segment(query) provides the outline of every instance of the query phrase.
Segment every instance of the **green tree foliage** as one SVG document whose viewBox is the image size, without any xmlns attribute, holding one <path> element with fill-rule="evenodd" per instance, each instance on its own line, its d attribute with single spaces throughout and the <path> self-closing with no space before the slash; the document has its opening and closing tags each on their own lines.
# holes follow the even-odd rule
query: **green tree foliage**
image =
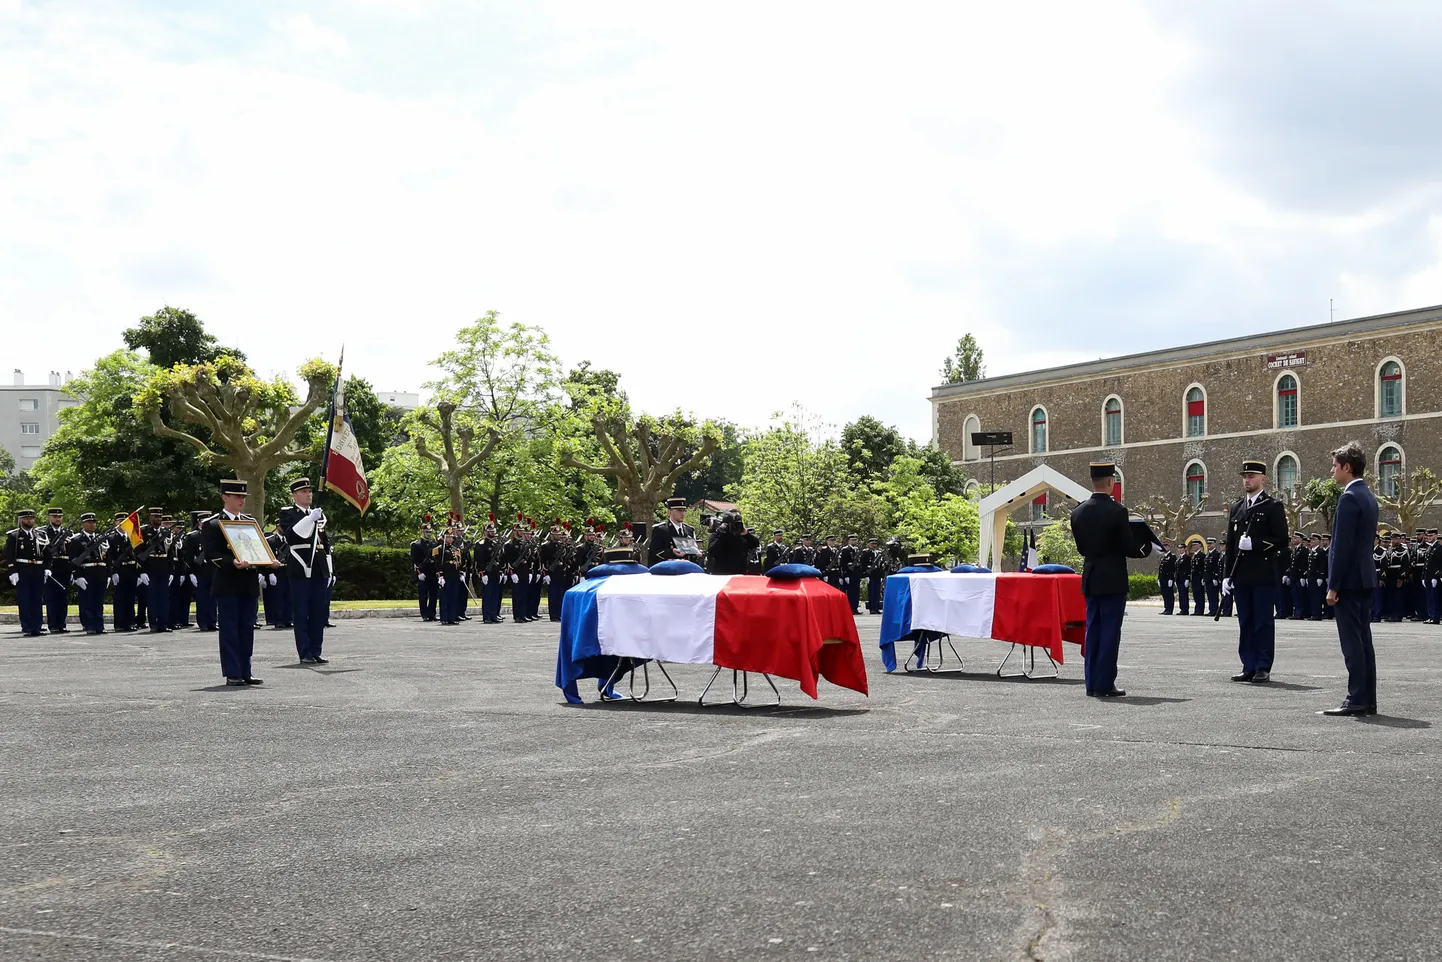
<svg viewBox="0 0 1442 962">
<path fill-rule="evenodd" d="M 155 434 L 146 418 L 134 409 L 134 399 L 160 370 L 130 350 L 121 349 L 100 358 L 93 368 L 68 381 L 65 389 L 80 402 L 59 412 L 59 426 L 30 473 L 37 488 L 72 512 L 93 511 L 102 516 L 154 505 L 180 511 L 215 504 L 217 481 L 226 473 L 223 467 L 198 460 L 191 445 Z"/>
<path fill-rule="evenodd" d="M 940 373 L 944 384 L 951 384 L 979 380 L 985 377 L 984 354 L 973 334 L 968 333 L 959 340 L 953 356 L 944 360 Z"/>
<path fill-rule="evenodd" d="M 1322 517 L 1325 530 L 1330 533 L 1337 503 L 1342 493 L 1342 488 L 1336 481 L 1329 477 L 1310 479 L 1302 489 L 1301 498 L 1308 508 Z"/>
<path fill-rule="evenodd" d="M 7 530 L 16 523 L 16 511 L 27 508 L 41 512 L 45 507 L 36 503 L 36 491 L 29 472 L 17 471 L 15 459 L 8 450 L 0 446 L 0 523 L 4 524 L 0 530 Z"/>
<path fill-rule="evenodd" d="M 939 496 L 922 473 L 923 463 L 918 459 L 909 456 L 896 458 L 882 487 L 882 496 L 892 507 L 893 529 L 897 537 L 912 550 L 932 553 L 939 560 L 973 560 L 978 550 L 980 527 L 977 503 L 963 496 L 950 493 Z"/>
<path fill-rule="evenodd" d="M 465 516 L 464 481 L 510 435 L 521 430 L 532 435 L 544 433 L 549 419 L 557 410 L 560 363 L 550 349 L 548 337 L 543 330 L 515 322 L 503 325 L 494 309 L 456 334 L 457 348 L 443 353 L 433 363 L 443 371 L 443 378 L 425 385 L 436 393 L 435 412 L 421 414 L 426 429 L 415 436 L 416 450 L 434 465 L 444 481 L 450 498 L 449 511 Z"/>
<path fill-rule="evenodd" d="M 784 529 L 792 539 L 805 532 L 823 536 L 834 524 L 827 508 L 849 483 L 848 463 L 840 445 L 826 436 L 825 424 L 797 403 L 787 413 L 774 415 L 771 428 L 747 440 L 743 448 L 741 477 L 732 494 L 746 520 L 757 530 Z"/>
<path fill-rule="evenodd" d="M 400 439 L 401 414 L 382 403 L 367 379 L 351 375 L 344 379 L 345 404 L 360 450 L 369 481 L 371 471 L 380 464 L 388 448 Z M 319 491 L 323 476 L 322 468 L 330 405 L 327 399 L 297 433 L 294 447 L 307 449 L 306 466 L 296 466 L 294 473 L 307 475 Z M 384 523 L 370 514 L 376 509 L 373 495 L 371 510 L 363 517 L 357 509 L 341 498 L 327 498 L 324 502 L 331 539 L 362 541 L 367 525 L 384 527 Z M 277 509 L 290 501 L 288 483 L 271 483 L 268 488 L 276 497 L 269 507 Z M 287 482 L 288 477 L 272 478 L 271 482 Z"/>
<path fill-rule="evenodd" d="M 692 504 L 703 499 L 725 499 L 727 491 L 735 486 L 741 479 L 743 456 L 743 439 L 741 431 L 735 424 L 725 420 L 716 422 L 720 435 L 720 445 L 702 470 L 678 479 L 675 492 L 677 496 L 685 497 Z"/>
<path fill-rule="evenodd" d="M 851 474 L 856 478 L 867 481 L 879 480 L 885 477 L 893 461 L 907 452 L 907 442 L 895 427 L 885 425 L 874 417 L 866 415 L 844 426 L 841 435 L 841 447 L 844 452 Z"/>
<path fill-rule="evenodd" d="M 221 347 L 216 338 L 206 331 L 202 322 L 190 311 L 166 306 L 152 315 L 142 317 L 134 328 L 122 331 L 122 339 L 132 351 L 145 350 L 150 363 L 162 368 L 168 368 L 178 364 L 195 364 L 215 361 L 224 353 L 243 361 L 247 359 L 241 351 Z"/>
<path fill-rule="evenodd" d="M 1058 512 L 1053 522 L 1043 529 L 1037 539 L 1037 552 L 1040 563 L 1066 564 L 1079 572 L 1082 566 L 1082 557 L 1077 548 L 1069 520 L 1069 514 L 1064 516 Z"/>
<path fill-rule="evenodd" d="M 308 389 L 302 401 L 289 381 L 280 377 L 264 382 L 242 361 L 224 353 L 214 362 L 179 364 L 152 374 L 134 400 L 134 411 L 148 420 L 155 434 L 187 443 L 197 451 L 203 464 L 228 466 L 237 477 L 248 482 L 251 496 L 248 508 L 263 523 L 266 506 L 266 475 L 276 467 L 305 460 L 308 451 L 291 443 L 313 412 L 329 399 L 336 374 L 335 366 L 317 359 L 304 363 L 299 372 Z"/>
</svg>

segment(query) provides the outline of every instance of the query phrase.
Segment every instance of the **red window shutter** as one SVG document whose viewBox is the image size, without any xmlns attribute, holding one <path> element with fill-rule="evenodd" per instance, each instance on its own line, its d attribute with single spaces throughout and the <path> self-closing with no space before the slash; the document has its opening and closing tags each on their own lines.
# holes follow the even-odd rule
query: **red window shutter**
<svg viewBox="0 0 1442 962">
<path fill-rule="evenodd" d="M 1120 482 L 1114 482 L 1112 493 L 1113 498 L 1118 501 L 1122 501 L 1123 484 Z"/>
<path fill-rule="evenodd" d="M 1045 492 L 1034 499 L 1033 504 L 1045 506 L 1047 502 L 1047 497 Z"/>
<path fill-rule="evenodd" d="M 1187 412 L 1189 417 L 1201 417 L 1205 415 L 1205 400 L 1188 401 L 1188 410 Z"/>
</svg>

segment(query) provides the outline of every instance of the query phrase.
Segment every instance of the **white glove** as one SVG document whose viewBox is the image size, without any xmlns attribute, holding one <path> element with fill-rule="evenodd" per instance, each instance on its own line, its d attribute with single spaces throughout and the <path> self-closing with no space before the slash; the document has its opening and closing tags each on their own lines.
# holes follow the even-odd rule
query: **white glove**
<svg viewBox="0 0 1442 962">
<path fill-rule="evenodd" d="M 88 590 L 88 581 L 83 577 L 76 577 L 74 580 L 74 584 L 76 584 L 81 591 Z"/>
<path fill-rule="evenodd" d="M 319 507 L 314 507 L 304 516 L 311 521 L 319 521 L 323 515 L 323 510 Z"/>
<path fill-rule="evenodd" d="M 417 575 L 418 583 L 423 583 L 427 580 L 427 576 L 423 573 L 418 572 Z"/>
<path fill-rule="evenodd" d="M 519 584 L 519 576 L 513 573 L 510 577 L 513 584 Z"/>
<path fill-rule="evenodd" d="M 488 585 L 488 575 L 483 573 L 481 577 L 481 581 L 483 585 Z"/>
<path fill-rule="evenodd" d="M 1431 587 L 1435 588 L 1439 586 L 1439 579 L 1432 579 L 1431 583 Z"/>
<path fill-rule="evenodd" d="M 169 577 L 169 584 L 173 585 L 176 580 L 176 576 L 172 574 Z"/>
<path fill-rule="evenodd" d="M 1238 549 L 1242 551 L 1247 551 L 1252 550 L 1252 540 L 1249 535 L 1244 535 L 1239 540 L 1238 545 Z"/>
<path fill-rule="evenodd" d="M 438 586 L 444 587 L 446 583 L 444 576 L 438 576 Z"/>
<path fill-rule="evenodd" d="M 43 575 L 46 579 L 50 579 L 52 577 L 52 573 L 51 569 L 44 569 Z"/>
<path fill-rule="evenodd" d="M 1185 580 L 1181 582 L 1181 587 L 1183 588 L 1187 588 L 1189 584 L 1189 582 Z"/>
<path fill-rule="evenodd" d="M 142 572 L 137 577 L 137 585 L 148 586 L 149 584 L 149 579 L 148 574 Z"/>
<path fill-rule="evenodd" d="M 257 577 L 258 585 L 263 588 L 266 583 L 266 577 L 264 573 L 257 573 Z"/>
<path fill-rule="evenodd" d="M 460 572 L 458 577 L 461 582 L 464 583 L 467 581 L 467 574 L 464 572 Z"/>
<path fill-rule="evenodd" d="M 110 584 L 113 586 L 118 586 L 119 580 L 119 574 L 112 574 L 110 577 Z"/>
<path fill-rule="evenodd" d="M 1317 587 L 1322 587 L 1324 583 L 1325 582 L 1321 579 L 1317 579 L 1315 583 Z"/>
<path fill-rule="evenodd" d="M 193 586 L 198 586 L 198 577 L 194 574 L 190 574 L 189 577 L 190 584 Z"/>
<path fill-rule="evenodd" d="M 336 582 L 336 577 L 332 574 L 329 579 L 328 587 L 332 589 Z"/>
<path fill-rule="evenodd" d="M 270 586 L 274 587 L 277 583 L 277 576 L 273 573 L 269 573 L 267 576 L 267 581 Z"/>
<path fill-rule="evenodd" d="M 1232 594 L 1233 586 L 1231 579 L 1227 578 L 1222 581 L 1221 588 L 1222 593 L 1224 596 Z"/>
<path fill-rule="evenodd" d="M 551 578 L 549 575 L 545 575 L 543 579 L 543 583 L 547 585 L 551 584 Z"/>
<path fill-rule="evenodd" d="M 18 572 L 14 572 L 9 575 L 9 581 L 12 586 L 18 586 L 19 576 Z"/>
<path fill-rule="evenodd" d="M 1284 575 L 1281 580 L 1284 585 L 1289 585 L 1290 581 L 1289 577 Z"/>
</svg>

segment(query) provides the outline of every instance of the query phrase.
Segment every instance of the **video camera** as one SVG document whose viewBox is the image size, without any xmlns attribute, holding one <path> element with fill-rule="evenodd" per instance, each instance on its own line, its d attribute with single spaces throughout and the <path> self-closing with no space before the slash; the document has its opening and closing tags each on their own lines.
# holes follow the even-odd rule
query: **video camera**
<svg viewBox="0 0 1442 962">
<path fill-rule="evenodd" d="M 702 515 L 701 520 L 702 525 L 713 534 L 728 532 L 739 534 L 745 534 L 745 527 L 739 512 L 734 510 L 710 515 Z"/>
</svg>

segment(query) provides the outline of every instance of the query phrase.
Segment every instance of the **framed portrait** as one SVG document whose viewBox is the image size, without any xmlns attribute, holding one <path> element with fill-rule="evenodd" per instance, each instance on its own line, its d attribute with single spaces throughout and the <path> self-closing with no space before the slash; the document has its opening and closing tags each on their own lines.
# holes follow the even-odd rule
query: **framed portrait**
<svg viewBox="0 0 1442 962">
<path fill-rule="evenodd" d="M 258 522 L 253 520 L 229 520 L 221 519 L 218 523 L 229 547 L 236 559 L 257 567 L 277 567 L 281 564 L 274 556 Z"/>
<path fill-rule="evenodd" d="M 677 536 L 673 538 L 673 547 L 688 556 L 701 555 L 701 550 L 696 539 L 692 537 Z"/>
</svg>

